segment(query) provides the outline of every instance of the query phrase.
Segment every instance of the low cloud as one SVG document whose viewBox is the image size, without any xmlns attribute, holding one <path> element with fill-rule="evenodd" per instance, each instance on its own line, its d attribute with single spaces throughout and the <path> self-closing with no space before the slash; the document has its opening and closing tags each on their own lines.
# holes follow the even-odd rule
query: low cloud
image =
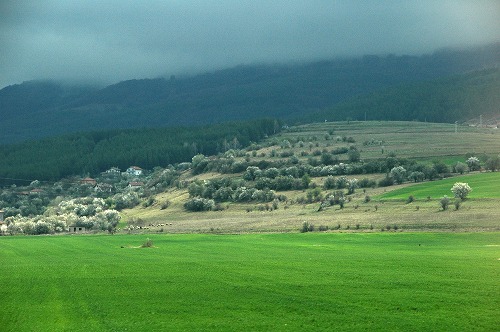
<svg viewBox="0 0 500 332">
<path fill-rule="evenodd" d="M 266 1 L 182 1 L 178 0 L 141 2 L 128 0 L 102 1 L 7 1 L 0 3 L 0 88 L 26 80 L 47 78 L 111 83 L 126 79 L 185 73 L 193 73 L 244 64 L 311 60 L 367 54 L 416 54 L 427 53 L 442 47 L 474 45 L 500 41 L 500 2 L 495 0 L 461 1 L 424 1 L 414 2 L 381 0 L 377 1 L 323 0 L 301 1 L 288 0 Z"/>
</svg>

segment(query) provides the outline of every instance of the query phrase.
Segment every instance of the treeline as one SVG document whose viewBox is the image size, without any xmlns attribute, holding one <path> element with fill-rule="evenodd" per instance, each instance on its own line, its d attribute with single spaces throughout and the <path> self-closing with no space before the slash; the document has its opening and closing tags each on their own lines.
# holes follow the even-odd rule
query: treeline
<svg viewBox="0 0 500 332">
<path fill-rule="evenodd" d="M 190 161 L 195 154 L 213 155 L 232 149 L 242 148 L 267 136 L 280 131 L 281 125 L 277 120 L 265 119 L 245 122 L 238 122 L 187 128 L 138 129 L 103 131 L 66 135 L 18 144 L 0 146 L 0 180 L 3 184 L 16 182 L 10 179 L 29 180 L 57 180 L 67 176 L 88 174 L 93 176 L 114 166 L 124 170 L 133 164 L 146 169 L 151 169 L 157 166 L 165 167 L 166 165 Z"/>
<path fill-rule="evenodd" d="M 411 121 L 446 122 L 465 121 L 483 114 L 497 114 L 500 103 L 500 72 L 497 68 L 464 74 L 444 79 L 406 85 L 395 88 L 390 88 L 366 95 L 353 98 L 332 108 L 312 114 L 303 118 L 303 122 L 331 121 L 358 120 Z"/>
</svg>

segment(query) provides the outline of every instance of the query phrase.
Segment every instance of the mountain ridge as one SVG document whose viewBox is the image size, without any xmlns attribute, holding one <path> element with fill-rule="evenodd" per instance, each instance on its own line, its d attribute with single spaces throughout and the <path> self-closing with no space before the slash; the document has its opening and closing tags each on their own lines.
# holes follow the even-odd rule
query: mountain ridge
<svg viewBox="0 0 500 332">
<path fill-rule="evenodd" d="M 292 119 L 332 107 L 358 95 L 366 95 L 379 90 L 408 83 L 421 82 L 496 66 L 500 63 L 500 42 L 490 45 L 462 50 L 442 50 L 429 55 L 416 56 L 368 55 L 359 58 L 327 60 L 308 63 L 281 65 L 244 65 L 188 77 L 127 80 L 101 88 L 79 86 L 73 87 L 52 81 L 35 81 L 7 87 L 0 91 L 0 110 L 2 117 L 0 124 L 0 145 L 73 132 L 96 130 L 200 125 L 230 121 L 269 117 Z"/>
</svg>

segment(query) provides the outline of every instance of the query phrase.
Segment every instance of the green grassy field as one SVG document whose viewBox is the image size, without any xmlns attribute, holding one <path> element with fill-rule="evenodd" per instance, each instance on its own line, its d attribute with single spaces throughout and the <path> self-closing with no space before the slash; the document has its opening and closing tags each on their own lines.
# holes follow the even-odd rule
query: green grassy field
<svg viewBox="0 0 500 332">
<path fill-rule="evenodd" d="M 423 199 L 429 196 L 433 198 L 443 197 L 445 195 L 453 198 L 453 193 L 450 191 L 455 182 L 466 182 L 471 186 L 472 190 L 468 197 L 472 199 L 487 198 L 500 198 L 500 172 L 492 172 L 490 173 L 477 173 L 454 177 L 441 180 L 422 183 L 409 186 L 388 192 L 377 197 L 381 199 L 407 199 L 411 195 L 418 199 Z"/>
<path fill-rule="evenodd" d="M 499 327 L 500 287 L 498 280 L 500 269 L 500 238 L 498 233 L 296 233 L 288 234 L 212 235 L 150 235 L 154 248 L 138 248 L 146 239 L 145 235 L 0 237 L 0 280 L 1 290 L 0 331 L 307 331 L 359 330 L 402 331 L 493 331 Z"/>
</svg>

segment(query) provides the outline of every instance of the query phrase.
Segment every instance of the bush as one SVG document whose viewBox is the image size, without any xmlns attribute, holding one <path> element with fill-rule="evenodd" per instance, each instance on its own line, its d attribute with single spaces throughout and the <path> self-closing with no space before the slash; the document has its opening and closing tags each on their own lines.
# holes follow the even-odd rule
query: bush
<svg viewBox="0 0 500 332">
<path fill-rule="evenodd" d="M 143 248 L 148 248 L 153 247 L 153 243 L 151 239 L 150 241 L 149 237 L 141 246 Z"/>
<path fill-rule="evenodd" d="M 458 173 L 462 174 L 467 170 L 467 166 L 466 164 L 459 161 L 453 167 L 455 172 Z"/>
<path fill-rule="evenodd" d="M 415 182 L 421 182 L 425 179 L 425 175 L 423 172 L 419 171 L 413 171 L 408 175 L 408 179 Z"/>
<path fill-rule="evenodd" d="M 362 178 L 358 183 L 359 187 L 362 188 L 372 188 L 376 187 L 377 184 L 375 180 L 371 180 L 367 178 Z"/>
<path fill-rule="evenodd" d="M 349 161 L 353 163 L 355 162 L 359 162 L 360 160 L 360 152 L 356 149 L 351 149 L 348 153 L 348 157 Z"/>
<path fill-rule="evenodd" d="M 347 181 L 348 195 L 353 194 L 354 194 L 355 190 L 358 186 L 358 180 L 356 178 L 352 178 Z"/>
<path fill-rule="evenodd" d="M 500 156 L 494 156 L 489 158 L 488 158 L 485 163 L 485 168 L 494 172 L 500 169 Z"/>
<path fill-rule="evenodd" d="M 323 188 L 326 190 L 334 189 L 336 184 L 335 178 L 332 176 L 328 176 L 324 181 Z"/>
<path fill-rule="evenodd" d="M 390 186 L 394 184 L 394 181 L 392 177 L 388 176 L 385 177 L 385 178 L 378 181 L 378 186 L 381 187 L 385 187 Z"/>
<path fill-rule="evenodd" d="M 167 200 L 163 202 L 162 203 L 160 207 L 161 210 L 167 209 L 171 204 L 171 201 L 169 200 Z"/>
<path fill-rule="evenodd" d="M 398 167 L 393 167 L 390 172 L 391 179 L 392 178 L 393 178 L 395 182 L 399 184 L 403 183 L 406 178 L 406 169 L 401 166 L 396 166 Z"/>
<path fill-rule="evenodd" d="M 338 148 L 337 148 L 331 151 L 331 153 L 335 155 L 344 154 L 348 153 L 349 149 L 346 147 L 340 147 Z"/>
<path fill-rule="evenodd" d="M 146 199 L 142 204 L 143 207 L 146 208 L 151 206 L 156 202 L 154 197 L 150 197 Z"/>
<path fill-rule="evenodd" d="M 469 158 L 468 158 L 466 162 L 467 165 L 470 171 L 475 171 L 480 170 L 481 167 L 479 159 L 477 157 L 473 157 L 473 156 Z"/>
<path fill-rule="evenodd" d="M 301 233 L 310 232 L 314 231 L 314 225 L 309 223 L 310 222 L 304 221 L 300 230 Z"/>
<path fill-rule="evenodd" d="M 472 190 L 468 184 L 466 183 L 458 182 L 456 183 L 455 183 L 451 189 L 451 190 L 453 193 L 455 198 L 460 198 L 461 200 L 465 200 L 468 195 Z"/>
<path fill-rule="evenodd" d="M 446 195 L 440 199 L 440 204 L 443 211 L 447 209 L 450 203 L 450 200 Z"/>
<path fill-rule="evenodd" d="M 208 211 L 212 210 L 215 206 L 215 204 L 214 200 L 210 199 L 200 198 L 194 198 L 189 200 L 184 204 L 184 208 L 189 211 L 193 212 L 204 211 Z"/>
</svg>

